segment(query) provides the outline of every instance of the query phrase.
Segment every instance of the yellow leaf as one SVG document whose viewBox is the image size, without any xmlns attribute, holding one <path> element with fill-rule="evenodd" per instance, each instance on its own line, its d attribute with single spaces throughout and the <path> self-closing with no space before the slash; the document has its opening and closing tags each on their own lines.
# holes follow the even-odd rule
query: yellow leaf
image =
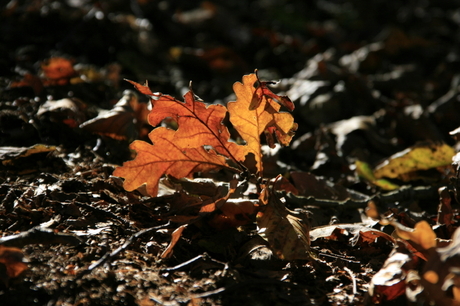
<svg viewBox="0 0 460 306">
<path fill-rule="evenodd" d="M 261 177 L 263 170 L 262 163 L 261 138 L 261 134 L 265 133 L 267 141 L 271 147 L 274 145 L 273 133 L 280 143 L 285 146 L 289 144 L 297 127 L 292 116 L 288 113 L 279 113 L 281 106 L 278 101 L 292 110 L 294 106 L 286 97 L 277 96 L 270 92 L 265 83 L 259 81 L 257 74 L 253 73 L 248 75 L 243 76 L 243 82 L 236 82 L 233 87 L 235 93 L 237 98 L 236 102 L 229 102 L 227 106 L 230 116 L 230 120 L 234 127 L 246 142 L 248 153 L 253 153 L 256 161 L 259 174 Z"/>
<path fill-rule="evenodd" d="M 396 232 L 400 238 L 411 241 L 421 246 L 425 251 L 433 247 L 436 247 L 436 235 L 429 224 L 425 221 L 420 221 L 415 225 L 414 229 L 407 228 L 396 222 L 392 222 L 392 224 L 395 228 Z"/>
<path fill-rule="evenodd" d="M 396 185 L 389 181 L 384 179 L 378 179 L 375 177 L 373 172 L 370 166 L 366 163 L 358 160 L 355 163 L 358 176 L 368 181 L 372 184 L 377 186 L 383 189 L 384 190 L 392 190 L 397 189 L 401 186 Z"/>
<path fill-rule="evenodd" d="M 383 177 L 392 178 L 401 178 L 402 175 L 419 170 L 425 170 L 437 167 L 448 165 L 452 163 L 452 157 L 456 154 L 453 148 L 445 144 L 437 144 L 431 143 L 429 144 L 425 144 L 417 145 L 395 154 L 376 167 L 374 171 L 374 176 L 378 179 Z"/>
</svg>

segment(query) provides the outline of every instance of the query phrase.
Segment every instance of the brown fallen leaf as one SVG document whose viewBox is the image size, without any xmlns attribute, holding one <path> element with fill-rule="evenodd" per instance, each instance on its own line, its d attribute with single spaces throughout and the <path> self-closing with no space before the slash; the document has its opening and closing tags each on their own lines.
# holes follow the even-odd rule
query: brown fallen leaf
<svg viewBox="0 0 460 306">
<path fill-rule="evenodd" d="M 262 205 L 260 211 L 257 215 L 257 220 L 258 234 L 268 242 L 272 250 L 280 259 L 287 260 L 311 260 L 310 251 L 309 225 L 305 220 L 295 216 L 285 206 L 272 190 L 267 188 L 261 192 L 260 201 Z"/>
<path fill-rule="evenodd" d="M 16 160 L 22 158 L 35 154 L 41 153 L 52 152 L 56 150 L 56 146 L 50 146 L 42 144 L 38 144 L 28 147 L 0 147 L 0 159 L 3 165 L 10 165 L 14 164 Z"/>
<path fill-rule="evenodd" d="M 19 248 L 11 247 L 6 247 L 0 244 L 0 279 L 7 287 L 10 279 L 18 277 L 20 274 L 28 268 L 26 263 L 24 263 L 24 256 L 22 252 Z"/>
<path fill-rule="evenodd" d="M 85 103 L 78 99 L 74 98 L 65 98 L 58 100 L 49 100 L 42 104 L 37 112 L 37 116 L 41 119 L 46 117 L 55 122 L 63 123 L 67 125 L 72 128 L 75 128 L 84 121 L 86 116 L 84 112 L 86 107 Z"/>
<path fill-rule="evenodd" d="M 136 118 L 135 109 L 140 109 L 139 103 L 136 95 L 133 91 L 126 90 L 122 98 L 115 104 L 111 110 L 100 110 L 98 116 L 82 123 L 79 127 L 90 132 L 110 137 L 111 138 L 119 140 L 134 140 L 138 134 L 140 125 L 147 120 L 146 119 L 147 114 L 143 112 L 144 118 L 142 118 L 142 112 L 140 118 Z M 137 121 L 140 124 L 136 124 Z"/>
<path fill-rule="evenodd" d="M 254 222 L 256 213 L 257 213 L 259 206 L 257 202 L 253 200 L 239 199 L 229 199 L 219 207 L 217 214 L 213 215 L 211 219 L 207 223 L 212 227 L 216 229 L 221 230 L 240 226 Z"/>
<path fill-rule="evenodd" d="M 408 287 L 412 288 L 417 282 L 413 279 L 419 279 L 418 275 L 409 277 L 409 275 L 413 275 L 419 262 L 418 257 L 415 256 L 407 246 L 411 246 L 406 242 L 398 241 L 396 247 L 389 256 L 380 270 L 373 276 L 371 281 L 369 284 L 369 294 L 373 303 L 378 304 L 396 299 L 407 292 Z M 410 283 L 414 281 L 414 285 Z"/>
<path fill-rule="evenodd" d="M 177 243 L 182 235 L 182 234 L 184 230 L 187 226 L 187 224 L 185 224 L 174 230 L 174 231 L 171 235 L 171 241 L 167 247 L 160 256 L 162 258 L 169 258 L 172 256 L 174 247 Z"/>
<path fill-rule="evenodd" d="M 429 224 L 425 221 L 420 221 L 415 225 L 414 229 L 408 228 L 400 224 L 395 222 L 390 222 L 395 228 L 396 233 L 400 238 L 411 241 L 420 246 L 424 250 L 428 250 L 431 248 L 436 247 L 436 235 Z"/>
</svg>

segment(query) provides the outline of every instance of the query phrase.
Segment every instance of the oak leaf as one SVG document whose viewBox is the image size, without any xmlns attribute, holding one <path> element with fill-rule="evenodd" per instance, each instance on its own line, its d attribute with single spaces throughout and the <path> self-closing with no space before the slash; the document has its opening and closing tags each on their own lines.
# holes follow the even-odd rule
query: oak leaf
<svg viewBox="0 0 460 306">
<path fill-rule="evenodd" d="M 193 173 L 209 171 L 220 168 L 226 168 L 236 172 L 249 171 L 243 163 L 249 154 L 253 153 L 257 166 L 257 174 L 261 177 L 263 172 L 262 161 L 261 141 L 260 136 L 264 133 L 269 144 L 274 145 L 274 134 L 282 145 L 288 145 L 297 127 L 292 116 L 288 113 L 280 113 L 281 104 L 292 110 L 295 105 L 286 97 L 281 97 L 274 94 L 267 88 L 267 82 L 260 82 L 255 73 L 243 77 L 243 83 L 235 82 L 234 89 L 237 96 L 237 101 L 228 103 L 228 109 L 222 105 L 205 105 L 191 90 L 184 95 L 184 103 L 170 96 L 159 93 L 154 93 L 149 89 L 148 84 L 143 85 L 129 80 L 140 92 L 150 97 L 152 109 L 148 116 L 148 123 L 155 127 L 159 125 L 166 119 L 175 121 L 178 129 L 174 130 L 159 126 L 148 135 L 153 144 L 140 141 L 134 141 L 129 148 L 137 152 L 136 158 L 115 170 L 114 175 L 125 178 L 124 189 L 131 191 L 146 183 L 148 192 L 152 197 L 157 195 L 159 179 L 164 175 L 169 175 L 176 178 L 192 177 Z M 230 133 L 224 122 L 228 112 L 230 116 L 230 120 L 240 135 L 246 141 L 246 145 L 240 145 L 230 140 Z"/>
<path fill-rule="evenodd" d="M 124 186 L 126 190 L 131 191 L 146 183 L 146 188 L 149 195 L 154 196 L 158 193 L 158 184 L 159 180 L 163 175 L 168 174 L 178 178 L 186 177 L 191 178 L 194 173 L 219 168 L 230 168 L 227 164 L 224 156 L 218 155 L 214 150 L 207 150 L 203 147 L 183 149 L 174 141 L 175 131 L 164 127 L 160 127 L 153 130 L 149 135 L 153 145 L 143 141 L 134 141 L 129 147 L 138 153 L 135 159 L 124 163 L 123 167 L 118 167 L 114 172 L 114 176 L 125 177 Z"/>
<path fill-rule="evenodd" d="M 184 96 L 184 103 L 170 96 L 157 93 L 152 93 L 148 87 L 130 81 L 140 92 L 152 97 L 151 101 L 153 107 L 148 116 L 149 123 L 153 126 L 158 126 L 165 118 L 170 118 L 177 122 L 178 128 L 174 136 L 174 141 L 184 148 L 196 148 L 205 145 L 209 146 L 215 149 L 217 153 L 227 156 L 235 161 L 242 161 L 245 159 L 246 151 L 245 147 L 229 141 L 230 135 L 227 127 L 223 124 L 227 111 L 224 105 L 211 105 L 207 106 L 202 102 L 198 100 L 192 90 L 188 91 Z"/>
<path fill-rule="evenodd" d="M 289 110 L 293 110 L 294 106 L 290 100 L 286 97 L 281 97 L 274 94 L 267 88 L 267 82 L 260 82 L 256 73 L 243 76 L 243 82 L 236 82 L 233 87 L 235 93 L 237 98 L 236 102 L 229 102 L 227 106 L 230 114 L 230 121 L 243 139 L 246 141 L 248 152 L 253 153 L 255 157 L 257 165 L 256 166 L 260 177 L 263 173 L 261 144 L 261 136 L 263 132 L 270 147 L 274 147 L 274 133 L 279 143 L 285 146 L 289 144 L 297 127 L 292 116 L 288 113 L 283 113 L 279 112 L 281 107 L 280 103 L 286 106 Z"/>
</svg>

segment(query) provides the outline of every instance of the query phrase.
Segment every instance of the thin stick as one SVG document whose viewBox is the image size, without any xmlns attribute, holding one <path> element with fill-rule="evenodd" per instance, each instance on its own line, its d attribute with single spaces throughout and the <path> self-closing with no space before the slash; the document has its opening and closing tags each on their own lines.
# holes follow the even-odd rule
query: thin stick
<svg viewBox="0 0 460 306">
<path fill-rule="evenodd" d="M 351 277 L 353 285 L 353 297 L 350 297 L 350 302 L 352 302 L 354 297 L 357 293 L 357 290 L 356 279 L 353 272 L 347 267 L 344 267 L 344 269 L 347 273 L 348 272 Z"/>
</svg>

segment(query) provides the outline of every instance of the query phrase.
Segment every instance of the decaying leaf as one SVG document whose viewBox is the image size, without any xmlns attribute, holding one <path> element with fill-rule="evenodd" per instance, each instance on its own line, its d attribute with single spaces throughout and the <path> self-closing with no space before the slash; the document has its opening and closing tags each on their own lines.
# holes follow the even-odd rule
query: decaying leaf
<svg viewBox="0 0 460 306">
<path fill-rule="evenodd" d="M 30 147 L 0 147 L 0 159 L 3 165 L 9 165 L 13 163 L 17 159 L 29 156 L 33 154 L 51 152 L 56 150 L 56 146 L 50 146 L 42 144 L 37 144 Z"/>
<path fill-rule="evenodd" d="M 26 263 L 23 262 L 24 256 L 22 252 L 19 248 L 11 247 L 6 247 L 0 244 L 0 280 L 6 285 L 8 285 L 10 279 L 17 277 L 24 271 L 28 268 Z"/>
<path fill-rule="evenodd" d="M 163 252 L 160 257 L 163 258 L 169 258 L 172 256 L 174 247 L 177 243 L 182 235 L 182 234 L 184 230 L 187 226 L 187 224 L 185 224 L 179 227 L 175 230 L 174 231 L 171 236 L 171 241 L 168 246 Z"/>
<path fill-rule="evenodd" d="M 268 242 L 272 250 L 280 259 L 287 260 L 306 260 L 311 259 L 310 254 L 310 247 L 309 226 L 304 219 L 295 216 L 290 212 L 276 195 L 270 189 L 263 189 L 260 200 L 263 205 L 260 211 L 257 215 L 257 220 L 258 234 Z"/>
<path fill-rule="evenodd" d="M 383 177 L 404 179 L 404 175 L 417 170 L 424 170 L 449 165 L 451 164 L 452 158 L 455 154 L 454 149 L 446 144 L 438 144 L 431 143 L 427 144 L 422 144 L 411 147 L 392 156 L 377 166 L 374 171 L 374 176 L 378 179 Z"/>
<path fill-rule="evenodd" d="M 114 139 L 123 140 L 133 140 L 138 135 L 135 125 L 135 109 L 140 108 L 138 100 L 135 94 L 131 91 L 125 91 L 123 96 L 114 106 L 111 110 L 100 110 L 98 116 L 81 124 L 80 123 L 80 128 L 98 134 L 110 137 Z M 137 118 L 137 122 L 141 123 L 146 120 L 146 113 L 144 118 Z"/>
</svg>

